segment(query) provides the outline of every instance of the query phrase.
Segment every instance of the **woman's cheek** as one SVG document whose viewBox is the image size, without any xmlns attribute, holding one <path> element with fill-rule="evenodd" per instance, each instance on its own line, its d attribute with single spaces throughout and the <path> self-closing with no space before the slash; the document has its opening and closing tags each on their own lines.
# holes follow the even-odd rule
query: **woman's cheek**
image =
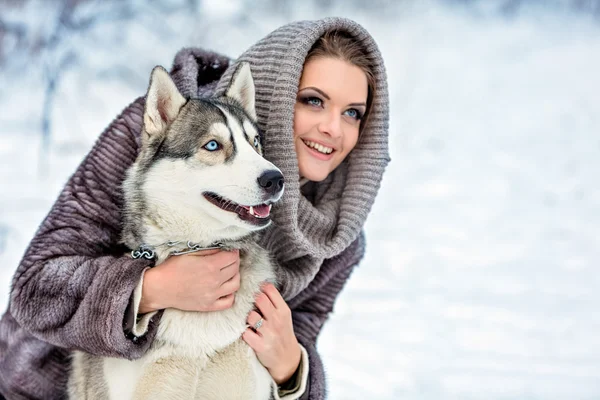
<svg viewBox="0 0 600 400">
<path fill-rule="evenodd" d="M 295 109 L 293 129 L 294 129 L 294 139 L 303 134 L 306 133 L 306 125 L 308 125 L 307 117 L 306 112 L 302 107 L 297 105 Z"/>
<path fill-rule="evenodd" d="M 347 134 L 345 137 L 344 144 L 344 151 L 345 155 L 349 154 L 356 146 L 358 142 L 359 136 L 359 131 L 358 127 L 353 127 Z"/>
</svg>

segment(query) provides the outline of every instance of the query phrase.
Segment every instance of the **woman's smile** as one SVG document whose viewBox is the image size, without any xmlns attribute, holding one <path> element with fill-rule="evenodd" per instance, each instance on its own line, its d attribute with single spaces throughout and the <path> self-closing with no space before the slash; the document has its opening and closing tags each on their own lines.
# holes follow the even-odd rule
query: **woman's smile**
<svg viewBox="0 0 600 400">
<path fill-rule="evenodd" d="M 302 139 L 303 144 L 304 143 L 306 150 L 310 154 L 317 159 L 323 161 L 329 161 L 334 157 L 335 149 L 324 145 L 315 141 L 310 140 Z"/>
</svg>

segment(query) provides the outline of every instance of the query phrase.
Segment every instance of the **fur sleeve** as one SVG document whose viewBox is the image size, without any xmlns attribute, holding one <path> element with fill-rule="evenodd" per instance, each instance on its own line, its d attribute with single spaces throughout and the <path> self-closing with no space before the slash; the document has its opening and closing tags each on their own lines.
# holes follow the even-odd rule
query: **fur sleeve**
<svg viewBox="0 0 600 400">
<path fill-rule="evenodd" d="M 118 246 L 121 227 L 120 221 L 123 198 L 121 187 L 127 169 L 134 161 L 138 152 L 139 134 L 142 128 L 143 102 L 141 98 L 130 105 L 104 132 L 68 182 L 30 244 L 14 276 L 11 289 L 10 312 L 21 326 L 40 339 L 61 347 L 82 350 L 93 354 L 116 357 L 138 358 L 145 352 L 155 334 L 157 318 L 151 324 L 147 335 L 134 341 L 127 338 L 123 330 L 123 322 L 127 305 L 144 269 L 148 266 L 148 261 L 134 260 L 125 254 L 126 249 Z"/>
<path fill-rule="evenodd" d="M 362 232 L 357 239 L 342 253 L 334 258 L 325 260 L 318 273 L 308 287 L 289 303 L 293 316 L 294 331 L 299 341 L 307 351 L 309 362 L 309 375 L 307 388 L 301 400 L 326 399 L 326 377 L 321 359 L 316 349 L 317 338 L 322 328 L 333 308 L 337 297 L 350 276 L 354 268 L 360 261 L 364 255 L 365 243 L 364 236 Z"/>
</svg>

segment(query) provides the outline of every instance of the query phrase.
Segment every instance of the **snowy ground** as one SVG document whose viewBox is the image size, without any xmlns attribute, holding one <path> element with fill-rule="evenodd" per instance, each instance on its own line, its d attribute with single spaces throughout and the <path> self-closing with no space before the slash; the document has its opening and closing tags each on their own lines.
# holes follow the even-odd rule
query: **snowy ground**
<svg viewBox="0 0 600 400">
<path fill-rule="evenodd" d="M 0 307 L 7 303 L 10 278 L 26 246 L 63 185 L 100 132 L 131 99 L 144 93 L 150 70 L 156 64 L 170 66 L 172 57 L 181 46 L 198 45 L 236 55 L 277 26 L 292 20 L 337 15 L 352 17 L 369 29 L 380 44 L 389 72 L 392 109 L 390 165 L 377 203 L 367 224 L 368 254 L 338 300 L 336 311 L 322 333 L 319 345 L 330 378 L 330 399 L 600 399 L 600 276 L 594 266 L 600 256 L 600 76 L 600 18 L 564 8 L 559 0 L 548 6 L 514 7 L 515 1 L 402 2 L 387 9 L 357 7 L 360 2 L 334 2 L 325 10 L 300 1 L 295 7 L 250 6 L 241 0 L 223 4 L 207 0 L 193 12 L 174 12 L 165 17 L 141 3 L 134 19 L 109 19 L 75 36 L 56 30 L 56 13 L 47 2 L 34 2 L 20 10 L 2 10 L 4 16 L 48 35 L 58 32 L 61 44 L 41 53 L 27 54 L 16 51 L 0 73 Z M 65 59 L 66 72 L 57 82 L 46 145 L 41 140 L 45 82 Z M 91 15 L 102 6 L 86 10 Z"/>
</svg>

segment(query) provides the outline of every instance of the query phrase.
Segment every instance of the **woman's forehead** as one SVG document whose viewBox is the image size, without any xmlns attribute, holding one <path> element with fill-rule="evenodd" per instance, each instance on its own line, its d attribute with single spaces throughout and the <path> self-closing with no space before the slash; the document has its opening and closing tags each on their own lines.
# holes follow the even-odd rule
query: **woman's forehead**
<svg viewBox="0 0 600 400">
<path fill-rule="evenodd" d="M 309 87 L 315 87 L 326 93 L 333 100 L 337 99 L 350 103 L 356 103 L 365 102 L 368 94 L 368 84 L 366 75 L 361 68 L 339 58 L 327 57 L 320 57 L 309 60 L 305 65 L 300 81 L 299 90 Z"/>
</svg>

